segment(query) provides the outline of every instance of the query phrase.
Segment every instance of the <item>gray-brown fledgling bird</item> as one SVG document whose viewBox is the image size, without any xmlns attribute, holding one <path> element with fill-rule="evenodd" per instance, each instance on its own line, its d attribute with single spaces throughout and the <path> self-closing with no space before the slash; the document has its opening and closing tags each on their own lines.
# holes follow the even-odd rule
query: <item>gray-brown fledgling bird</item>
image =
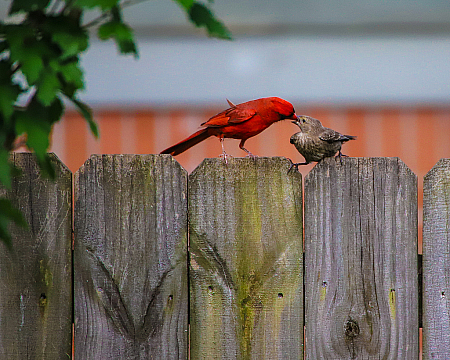
<svg viewBox="0 0 450 360">
<path fill-rule="evenodd" d="M 347 141 L 356 139 L 356 136 L 347 135 L 343 135 L 336 131 L 322 126 L 321 122 L 318 120 L 308 116 L 299 116 L 297 120 L 291 122 L 295 124 L 301 129 L 301 131 L 291 136 L 290 141 L 305 159 L 305 162 L 301 163 L 293 163 L 288 172 L 294 167 L 298 168 L 299 165 L 306 165 L 312 162 L 318 162 L 327 157 L 333 156 L 338 152 L 337 157 L 347 156 L 341 153 L 342 144 Z"/>
</svg>

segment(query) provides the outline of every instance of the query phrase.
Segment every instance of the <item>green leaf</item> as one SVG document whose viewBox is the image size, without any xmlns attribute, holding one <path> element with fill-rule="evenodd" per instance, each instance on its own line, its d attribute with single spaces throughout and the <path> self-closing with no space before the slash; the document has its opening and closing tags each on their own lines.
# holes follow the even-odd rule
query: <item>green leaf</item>
<svg viewBox="0 0 450 360">
<path fill-rule="evenodd" d="M 232 40 L 231 34 L 227 28 L 219 21 L 215 18 L 211 11 L 204 5 L 200 3 L 196 2 L 191 6 L 189 12 L 189 16 L 192 22 L 198 27 L 204 27 L 207 29 L 209 36 L 225 39 Z"/>
<path fill-rule="evenodd" d="M 10 201 L 10 200 L 4 198 L 0 198 L 0 207 L 2 215 L 6 215 L 18 225 L 22 227 L 28 227 L 28 224 L 23 216 L 21 211 L 13 207 Z"/>
<path fill-rule="evenodd" d="M 57 121 L 61 118 L 63 111 L 63 105 L 60 99 L 56 98 L 49 106 L 43 106 L 40 101 L 36 101 L 37 94 L 31 101 L 25 111 L 16 111 L 15 115 L 16 119 L 16 134 L 27 133 L 27 146 L 34 150 L 39 160 L 44 162 L 49 144 L 49 137 L 53 123 Z"/>
<path fill-rule="evenodd" d="M 41 10 L 46 8 L 50 1 L 51 0 L 14 0 L 11 5 L 11 6 L 9 10 L 9 15 L 11 15 L 18 12 L 29 12 L 41 9 Z"/>
<path fill-rule="evenodd" d="M 9 160 L 9 155 L 8 151 L 4 149 L 0 149 L 0 183 L 5 187 L 8 189 L 11 189 L 11 183 L 12 171 L 11 166 Z"/>
<path fill-rule="evenodd" d="M 62 33 L 55 33 L 52 38 L 54 42 L 59 45 L 63 52 L 62 59 L 77 55 L 87 49 L 88 43 L 88 38 L 86 34 L 70 34 L 60 32 Z"/>
<path fill-rule="evenodd" d="M 9 223 L 12 221 L 18 226 L 20 226 L 24 228 L 28 228 L 28 225 L 24 217 L 20 211 L 12 206 L 10 200 L 4 198 L 0 198 L 0 238 L 11 251 L 11 247 L 12 249 L 11 236 L 8 227 Z"/>
<path fill-rule="evenodd" d="M 53 123 L 61 118 L 63 111 L 63 105 L 60 99 L 56 97 L 50 106 L 43 106 L 41 102 L 37 98 L 35 94 L 25 111 L 16 111 L 15 115 L 16 121 L 16 133 L 18 134 L 27 133 L 27 146 L 35 152 L 42 174 L 53 179 L 55 178 L 55 170 L 47 153 L 47 149 L 49 145 L 49 137 Z"/>
<path fill-rule="evenodd" d="M 30 49 L 30 51 L 26 57 L 22 58 L 21 65 L 21 70 L 27 78 L 28 84 L 34 84 L 38 79 L 44 66 L 41 56 L 35 53 Z"/>
<path fill-rule="evenodd" d="M 100 7 L 103 10 L 109 10 L 115 6 L 119 4 L 119 0 L 75 0 L 74 5 L 79 7 L 91 9 L 96 7 Z"/>
<path fill-rule="evenodd" d="M 2 215 L 3 210 L 0 209 L 0 240 L 4 242 L 4 243 L 8 249 L 8 250 L 12 250 L 12 241 L 11 236 L 8 229 L 8 225 L 10 221 L 7 217 Z"/>
<path fill-rule="evenodd" d="M 194 4 L 194 0 L 175 0 L 177 3 L 187 11 L 189 11 L 193 4 Z"/>
<path fill-rule="evenodd" d="M 18 85 L 14 85 L 9 83 L 0 84 L 0 111 L 4 118 L 7 123 L 10 119 L 14 111 L 14 105 L 20 92 L 20 88 Z"/>
<path fill-rule="evenodd" d="M 27 55 L 25 48 L 25 44 L 30 44 L 30 40 L 34 40 L 34 35 L 33 31 L 31 27 L 20 24 L 18 25 L 8 25 L 4 26 L 6 40 L 9 45 L 11 60 L 14 61 L 21 61 L 22 58 Z"/>
<path fill-rule="evenodd" d="M 62 65 L 60 65 L 59 69 L 62 76 L 65 82 L 68 83 L 72 84 L 76 89 L 83 89 L 84 87 L 83 77 L 83 73 L 81 69 L 79 67 L 77 62 L 72 62 Z"/>
<path fill-rule="evenodd" d="M 87 49 L 88 45 L 89 37 L 86 31 L 82 28 L 78 22 L 66 16 L 56 16 L 52 17 L 48 17 L 43 25 L 43 29 L 51 35 L 52 41 L 58 45 L 62 52 L 59 58 L 64 59 L 76 56 Z"/>
<path fill-rule="evenodd" d="M 22 25 L 9 25 L 5 27 L 6 31 L 6 39 L 10 46 L 10 51 L 11 61 L 20 63 L 22 73 L 27 77 L 27 81 L 29 85 L 33 85 L 37 81 L 44 66 L 44 59 L 57 56 L 54 50 L 51 49 L 49 42 L 42 39 L 38 41 L 35 37 L 32 28 Z"/>
<path fill-rule="evenodd" d="M 74 97 L 77 90 L 77 89 L 73 84 L 69 83 L 64 83 L 64 81 L 63 80 L 62 85 L 61 92 L 69 99 Z"/>
<path fill-rule="evenodd" d="M 6 41 L 2 40 L 0 40 L 0 54 L 8 48 L 8 45 Z M 1 33 L 1 29 L 0 31 Z"/>
<path fill-rule="evenodd" d="M 41 172 L 44 176 L 48 177 L 53 180 L 56 178 L 56 172 L 50 157 L 49 157 L 47 153 L 45 153 L 42 159 L 38 158 L 38 162 Z"/>
<path fill-rule="evenodd" d="M 38 121 L 29 111 L 24 111 L 16 113 L 16 133 L 18 134 L 27 133 L 27 145 L 31 148 L 35 150 L 37 156 L 42 159 L 47 150 L 49 143 L 49 136 L 51 128 L 48 124 L 42 121 Z"/>
<path fill-rule="evenodd" d="M 123 40 L 117 40 L 116 38 L 116 42 L 119 47 L 120 53 L 125 54 L 134 54 L 134 57 L 137 58 L 138 56 L 138 54 L 136 46 L 134 42 L 135 41 Z"/>
<path fill-rule="evenodd" d="M 56 122 L 60 120 L 62 116 L 64 111 L 64 107 L 63 103 L 59 97 L 56 97 L 56 98 L 52 103 L 51 105 L 45 108 L 45 110 L 47 113 L 46 118 L 48 122 L 52 125 Z"/>
<path fill-rule="evenodd" d="M 137 58 L 137 50 L 134 41 L 133 33 L 131 28 L 123 22 L 114 20 L 108 22 L 101 25 L 98 29 L 98 37 L 102 40 L 107 40 L 113 38 L 116 42 L 119 47 L 120 53 L 133 53 Z"/>
<path fill-rule="evenodd" d="M 50 66 L 54 72 L 56 72 L 61 85 L 60 91 L 65 95 L 70 98 L 74 97 L 77 90 L 85 88 L 84 87 L 83 72 L 80 68 L 78 64 L 78 57 L 72 57 L 69 62 L 66 60 L 62 62 L 54 61 L 50 62 Z"/>
<path fill-rule="evenodd" d="M 11 70 L 12 64 L 8 59 L 1 59 L 0 62 L 0 83 L 7 83 L 9 84 L 11 82 L 12 72 Z"/>
<path fill-rule="evenodd" d="M 37 88 L 37 97 L 44 106 L 48 106 L 54 101 L 57 94 L 61 87 L 61 83 L 58 79 L 57 74 L 50 69 L 51 68 L 47 68 L 42 72 L 37 84 L 36 82 Z"/>
<path fill-rule="evenodd" d="M 93 118 L 92 111 L 92 109 L 86 104 L 76 99 L 72 98 L 69 99 L 77 106 L 77 107 L 80 113 L 81 113 L 88 123 L 90 127 L 90 129 L 93 135 L 97 138 L 99 137 L 98 127 Z"/>
</svg>

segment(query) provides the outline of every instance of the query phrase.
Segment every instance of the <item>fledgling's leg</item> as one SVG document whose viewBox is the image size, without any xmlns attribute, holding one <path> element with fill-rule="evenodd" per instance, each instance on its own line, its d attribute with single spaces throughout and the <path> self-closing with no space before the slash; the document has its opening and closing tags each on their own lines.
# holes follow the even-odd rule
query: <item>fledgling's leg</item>
<svg viewBox="0 0 450 360">
<path fill-rule="evenodd" d="M 338 153 L 335 157 L 336 160 L 338 157 L 342 166 L 342 157 L 348 157 L 350 156 L 341 153 L 341 151 L 340 149 Z"/>
<path fill-rule="evenodd" d="M 287 173 L 288 175 L 294 166 L 298 172 L 298 166 L 305 165 L 311 164 L 309 163 L 311 162 L 306 162 L 306 161 L 302 163 L 293 163 L 292 164 L 289 169 Z M 292 162 L 292 160 L 290 161 Z"/>
</svg>

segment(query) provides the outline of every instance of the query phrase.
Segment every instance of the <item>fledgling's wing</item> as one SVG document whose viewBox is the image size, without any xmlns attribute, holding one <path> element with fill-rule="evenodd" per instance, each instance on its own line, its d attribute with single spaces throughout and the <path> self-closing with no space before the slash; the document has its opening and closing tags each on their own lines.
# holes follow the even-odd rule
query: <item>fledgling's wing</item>
<svg viewBox="0 0 450 360">
<path fill-rule="evenodd" d="M 331 129 L 327 129 L 323 131 L 319 136 L 320 139 L 329 143 L 335 142 L 338 141 L 346 141 L 350 140 L 349 138 L 344 135 L 343 135 L 338 132 Z"/>
</svg>

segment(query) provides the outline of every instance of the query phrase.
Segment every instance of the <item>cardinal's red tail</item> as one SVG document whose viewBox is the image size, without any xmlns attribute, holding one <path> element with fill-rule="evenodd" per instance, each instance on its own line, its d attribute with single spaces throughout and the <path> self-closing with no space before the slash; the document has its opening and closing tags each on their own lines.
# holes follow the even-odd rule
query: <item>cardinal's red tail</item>
<svg viewBox="0 0 450 360">
<path fill-rule="evenodd" d="M 162 151 L 161 154 L 170 154 L 173 156 L 175 156 L 187 150 L 193 146 L 199 143 L 207 138 L 211 136 L 211 134 L 208 134 L 208 129 L 204 129 L 200 130 L 178 143 Z"/>
</svg>

